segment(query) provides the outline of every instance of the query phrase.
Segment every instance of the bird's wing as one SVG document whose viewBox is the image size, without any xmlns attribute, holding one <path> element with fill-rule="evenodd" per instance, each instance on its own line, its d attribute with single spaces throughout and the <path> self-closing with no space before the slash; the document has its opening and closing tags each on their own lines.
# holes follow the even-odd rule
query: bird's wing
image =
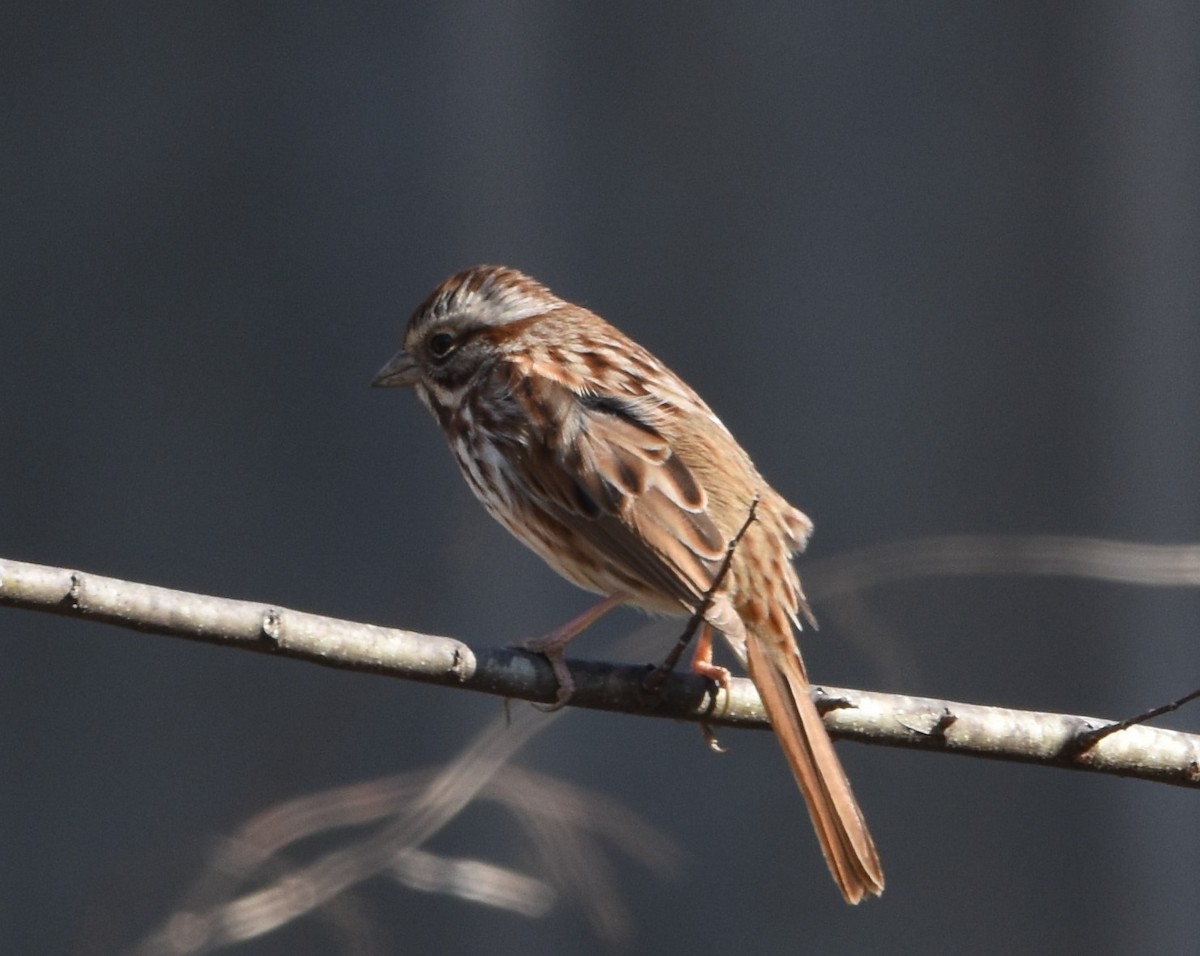
<svg viewBox="0 0 1200 956">
<path fill-rule="evenodd" d="M 645 398 L 573 389 L 546 376 L 523 376 L 511 391 L 515 401 L 525 405 L 526 420 L 535 423 L 525 442 L 507 451 L 543 508 L 593 544 L 628 577 L 651 586 L 662 598 L 690 607 L 707 592 L 729 544 L 708 513 L 708 493 L 654 422 L 664 410 L 647 406 Z"/>
</svg>

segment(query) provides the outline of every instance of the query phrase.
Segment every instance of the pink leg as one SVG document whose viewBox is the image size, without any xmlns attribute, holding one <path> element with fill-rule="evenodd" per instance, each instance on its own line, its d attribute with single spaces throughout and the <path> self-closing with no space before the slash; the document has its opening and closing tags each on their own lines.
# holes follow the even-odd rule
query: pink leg
<svg viewBox="0 0 1200 956">
<path fill-rule="evenodd" d="M 549 662 L 559 683 L 555 702 L 546 709 L 553 711 L 559 709 L 568 703 L 575 690 L 574 682 L 565 663 L 565 649 L 571 641 L 605 614 L 628 599 L 620 592 L 610 596 L 570 621 L 545 635 L 517 644 L 519 648 L 545 656 Z"/>
<path fill-rule="evenodd" d="M 713 625 L 706 623 L 700 628 L 696 648 L 691 665 L 692 672 L 713 681 L 720 688 L 729 693 L 731 674 L 728 668 L 712 663 L 714 632 Z M 726 753 L 725 748 L 721 746 L 709 724 L 702 722 L 701 727 L 707 746 L 716 753 Z"/>
<path fill-rule="evenodd" d="M 696 648 L 691 666 L 692 672 L 712 680 L 725 691 L 729 691 L 731 674 L 727 668 L 712 663 L 714 628 L 709 624 L 705 623 L 701 628 L 697 640 Z"/>
</svg>

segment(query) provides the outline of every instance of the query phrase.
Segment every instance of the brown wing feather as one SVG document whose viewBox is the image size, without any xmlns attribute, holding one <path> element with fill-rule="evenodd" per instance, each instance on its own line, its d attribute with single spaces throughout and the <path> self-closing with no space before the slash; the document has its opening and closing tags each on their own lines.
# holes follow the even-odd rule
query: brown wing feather
<svg viewBox="0 0 1200 956">
<path fill-rule="evenodd" d="M 689 607 L 707 591 L 728 544 L 706 511 L 706 494 L 694 475 L 632 401 L 578 392 L 540 376 L 513 392 L 550 431 L 507 452 L 521 457 L 519 470 L 548 511 L 594 546 L 599 555 L 618 566 L 623 577 L 645 581 L 665 600 Z"/>
</svg>

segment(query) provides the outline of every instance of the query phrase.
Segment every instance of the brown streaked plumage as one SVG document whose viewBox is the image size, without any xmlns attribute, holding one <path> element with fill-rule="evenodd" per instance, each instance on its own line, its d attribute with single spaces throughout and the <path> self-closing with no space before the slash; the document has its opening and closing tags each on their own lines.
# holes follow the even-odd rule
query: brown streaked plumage
<svg viewBox="0 0 1200 956">
<path fill-rule="evenodd" d="M 807 804 L 829 868 L 848 903 L 883 892 L 884 877 L 874 845 L 815 704 L 794 634 L 802 616 L 812 620 L 790 555 L 805 548 L 811 521 L 770 488 L 732 436 L 697 394 L 644 349 L 589 310 L 564 301 L 531 278 L 509 268 L 480 265 L 447 279 L 412 315 L 401 350 L 376 377 L 377 386 L 413 386 L 441 426 L 468 484 L 493 517 L 570 581 L 610 599 L 600 609 L 619 602 L 676 615 L 689 616 L 708 593 L 730 542 L 758 497 L 757 511 L 706 614 L 706 624 L 720 630 L 754 681 Z M 561 657 L 561 646 L 595 615 L 585 615 L 539 646 Z"/>
</svg>

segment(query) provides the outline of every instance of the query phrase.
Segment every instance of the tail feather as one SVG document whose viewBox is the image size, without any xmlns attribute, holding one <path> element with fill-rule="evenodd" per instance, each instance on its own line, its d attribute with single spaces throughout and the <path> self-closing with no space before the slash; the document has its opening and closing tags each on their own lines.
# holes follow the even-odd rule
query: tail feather
<svg viewBox="0 0 1200 956">
<path fill-rule="evenodd" d="M 868 895 L 880 895 L 884 888 L 884 876 L 878 854 L 843 768 L 810 694 L 811 689 L 799 654 L 793 647 L 778 647 L 752 633 L 746 642 L 747 666 L 809 810 L 829 869 L 848 903 L 857 904 Z"/>
</svg>

